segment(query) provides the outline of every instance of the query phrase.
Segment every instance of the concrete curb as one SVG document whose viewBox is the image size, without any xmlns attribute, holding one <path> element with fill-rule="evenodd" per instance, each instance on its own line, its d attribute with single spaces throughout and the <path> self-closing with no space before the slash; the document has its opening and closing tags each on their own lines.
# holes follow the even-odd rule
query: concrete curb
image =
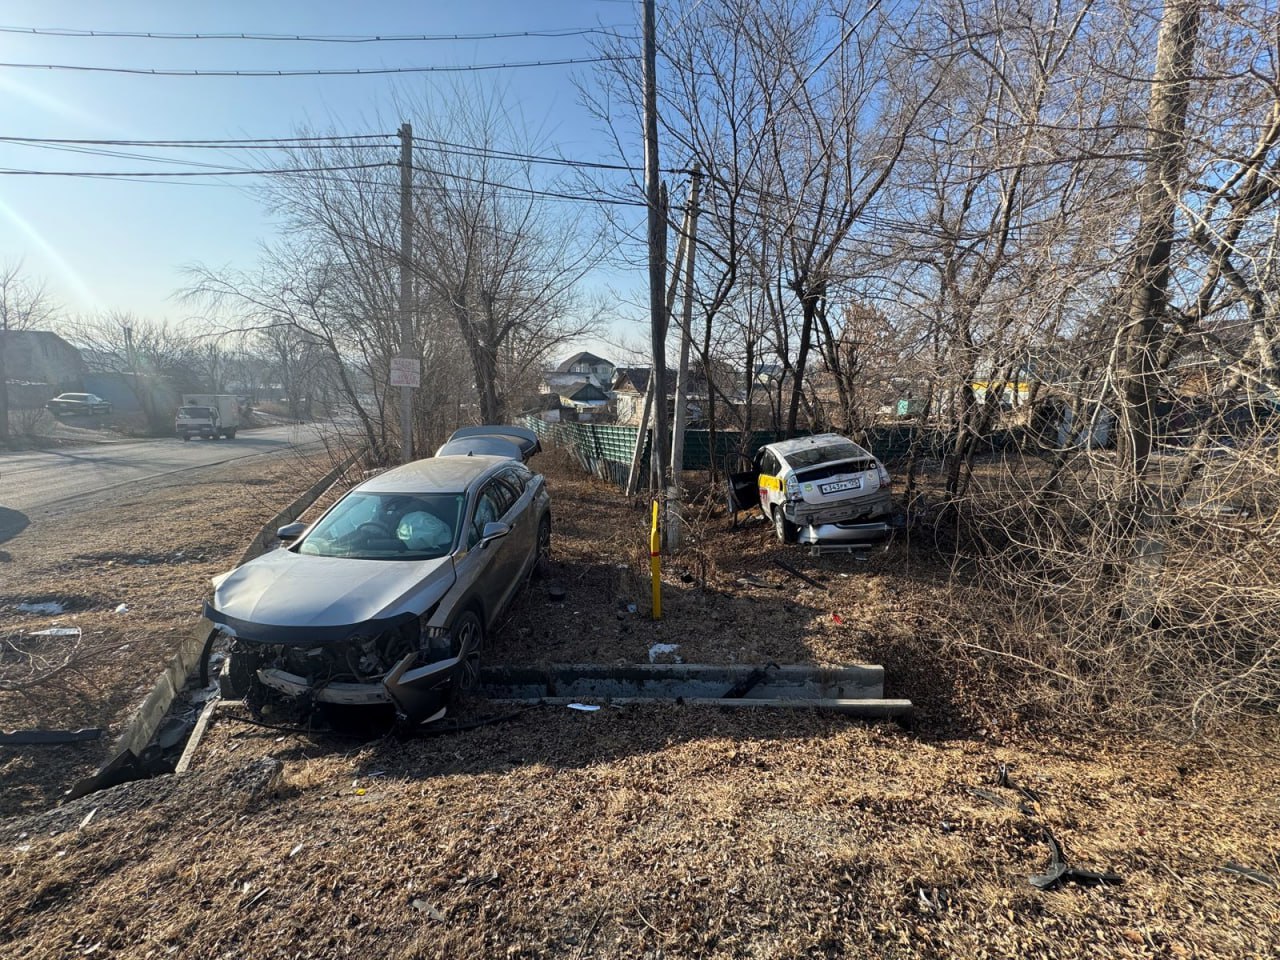
<svg viewBox="0 0 1280 960">
<path fill-rule="evenodd" d="M 207 636 L 197 623 L 180 643 L 177 650 L 142 703 L 125 725 L 112 750 L 112 758 L 117 758 L 128 749 L 138 756 L 154 736 L 178 694 L 185 686 L 188 678 L 198 666 Z M 235 566 L 240 565 L 264 553 L 271 542 L 278 527 L 293 520 L 320 497 L 365 451 L 359 450 L 346 458 L 266 523 L 255 536 Z"/>
<path fill-rule="evenodd" d="M 180 775 L 188 772 L 200 743 L 214 715 L 222 701 L 215 698 L 207 703 L 200 715 L 175 768 L 174 773 Z"/>
</svg>

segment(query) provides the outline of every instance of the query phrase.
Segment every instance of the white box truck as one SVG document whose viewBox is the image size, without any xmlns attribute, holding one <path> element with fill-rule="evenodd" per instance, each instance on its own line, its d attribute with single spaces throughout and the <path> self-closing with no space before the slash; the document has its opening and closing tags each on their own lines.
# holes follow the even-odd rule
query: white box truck
<svg viewBox="0 0 1280 960">
<path fill-rule="evenodd" d="M 240 405 L 238 396 L 228 395 L 183 394 L 182 403 L 175 416 L 175 433 L 185 441 L 197 436 L 209 439 L 216 439 L 221 436 L 233 440 L 240 423 Z"/>
</svg>

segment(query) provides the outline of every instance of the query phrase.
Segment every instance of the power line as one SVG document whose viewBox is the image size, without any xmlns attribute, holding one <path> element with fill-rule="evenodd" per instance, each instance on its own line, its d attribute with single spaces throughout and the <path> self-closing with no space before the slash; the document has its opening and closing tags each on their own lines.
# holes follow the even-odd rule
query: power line
<svg viewBox="0 0 1280 960">
<path fill-rule="evenodd" d="M 117 139 L 47 138 L 0 136 L 0 144 L 40 146 L 93 147 L 143 147 L 159 149 L 208 149 L 225 150 L 248 149 L 252 150 L 287 149 L 302 146 L 312 149 L 334 149 L 378 146 L 377 142 L 357 142 L 362 141 L 387 141 L 394 138 L 395 134 L 371 134 L 367 135 L 334 135 L 322 137 L 273 138 L 222 140 L 139 140 Z"/>
<path fill-rule="evenodd" d="M 17 145 L 83 147 L 130 147 L 198 149 L 256 149 L 287 148 L 300 145 L 311 148 L 338 149 L 356 146 L 372 146 L 377 144 L 356 141 L 386 141 L 395 138 L 395 133 L 302 138 L 267 138 L 252 140 L 160 140 L 0 137 L 0 144 L 9 143 Z M 637 173 L 642 171 L 642 167 L 626 164 L 579 160 L 478 146 L 415 135 L 413 142 L 440 153 L 560 166 L 579 169 L 590 169 Z M 689 171 L 683 168 L 663 168 L 662 172 L 673 175 L 688 175 Z"/>
<path fill-rule="evenodd" d="M 0 33 L 69 38 L 102 38 L 180 40 L 238 40 L 360 44 L 415 41 L 420 42 L 485 40 L 528 38 L 563 38 L 593 35 L 616 35 L 613 27 L 548 29 L 520 31 L 452 34 L 384 35 L 320 35 L 229 32 L 217 33 L 188 33 L 145 31 L 109 31 L 77 29 L 1 26 Z"/>
<path fill-rule="evenodd" d="M 319 173 L 371 169 L 395 166 L 394 160 L 376 163 L 354 164 L 326 167 L 310 167 L 255 169 L 234 168 L 205 171 L 151 171 L 135 172 L 95 171 L 64 171 L 0 168 L 0 175 L 96 178 L 155 178 L 233 176 L 285 174 Z"/>
<path fill-rule="evenodd" d="M 461 181 L 477 185 L 539 197 L 620 206 L 647 207 L 646 201 L 612 197 L 595 197 L 500 183 L 467 176 L 468 175 L 421 166 L 415 164 L 411 166 L 414 171 Z"/>
<path fill-rule="evenodd" d="M 415 136 L 414 140 L 428 145 L 439 152 L 507 160 L 565 166 L 575 168 L 608 170 L 637 173 L 644 169 L 633 165 L 576 160 L 560 157 L 523 153 L 456 143 L 448 141 Z M 663 168 L 661 172 L 674 175 L 688 175 L 690 170 L 679 168 Z"/>
<path fill-rule="evenodd" d="M 633 56 L 603 55 L 603 56 L 470 65 L 370 68 L 298 69 L 256 70 L 211 70 L 109 67 L 63 64 L 46 64 L 2 62 L 0 68 L 121 74 L 130 75 L 177 77 L 250 77 L 346 76 L 491 71 L 495 70 L 585 64 L 633 59 Z"/>
</svg>

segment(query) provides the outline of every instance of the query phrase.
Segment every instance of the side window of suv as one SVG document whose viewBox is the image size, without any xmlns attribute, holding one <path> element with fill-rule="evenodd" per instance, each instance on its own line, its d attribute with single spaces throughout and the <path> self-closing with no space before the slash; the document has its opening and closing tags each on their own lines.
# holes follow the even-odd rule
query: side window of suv
<svg viewBox="0 0 1280 960">
<path fill-rule="evenodd" d="M 527 472 L 513 466 L 508 468 L 500 475 L 500 479 L 508 485 L 514 492 L 518 500 L 524 494 L 528 480 L 528 476 Z"/>
<path fill-rule="evenodd" d="M 479 495 L 468 536 L 468 547 L 474 546 L 481 540 L 485 524 L 497 521 L 505 510 L 499 497 L 501 488 L 491 481 Z"/>
</svg>

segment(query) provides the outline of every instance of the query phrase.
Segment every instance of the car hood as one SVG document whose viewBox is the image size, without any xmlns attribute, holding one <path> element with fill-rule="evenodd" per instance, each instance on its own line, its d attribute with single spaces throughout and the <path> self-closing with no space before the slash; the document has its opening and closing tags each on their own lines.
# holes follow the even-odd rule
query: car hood
<svg viewBox="0 0 1280 960">
<path fill-rule="evenodd" d="M 287 627 L 328 627 L 357 624 L 405 613 L 420 613 L 443 596 L 455 579 L 450 557 L 419 561 L 363 560 L 298 554 L 286 549 L 277 549 L 241 566 L 217 582 L 211 607 L 225 618 L 247 624 Z"/>
</svg>

